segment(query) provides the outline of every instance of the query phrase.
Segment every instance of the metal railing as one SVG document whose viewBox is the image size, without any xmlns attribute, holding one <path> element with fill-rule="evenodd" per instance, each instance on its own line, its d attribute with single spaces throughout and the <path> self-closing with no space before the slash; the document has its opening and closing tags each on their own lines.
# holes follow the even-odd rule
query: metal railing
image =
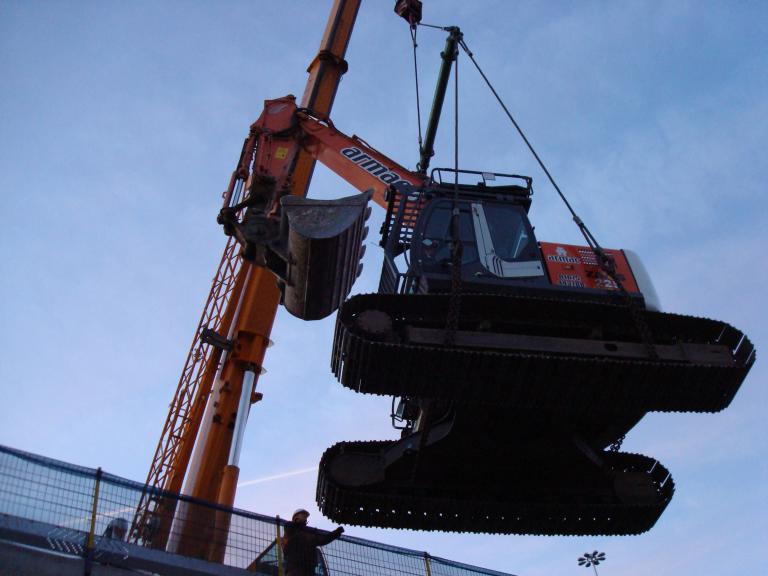
<svg viewBox="0 0 768 576">
<path fill-rule="evenodd" d="M 145 485 L 95 470 L 0 446 L 0 538 L 83 557 L 87 575 L 89 563 L 93 561 L 151 570 L 161 574 L 233 574 L 253 572 L 269 576 L 285 576 L 280 542 L 286 522 L 281 519 L 223 507 L 176 494 L 160 492 Z M 323 547 L 317 563 L 316 576 L 505 576 L 501 573 L 431 556 L 424 552 L 397 547 L 348 536 L 343 537 Z M 163 522 L 151 523 L 131 532 L 130 525 L 140 501 L 148 497 L 163 503 L 157 510 L 173 510 L 174 518 L 168 534 L 159 536 L 155 531 Z"/>
</svg>

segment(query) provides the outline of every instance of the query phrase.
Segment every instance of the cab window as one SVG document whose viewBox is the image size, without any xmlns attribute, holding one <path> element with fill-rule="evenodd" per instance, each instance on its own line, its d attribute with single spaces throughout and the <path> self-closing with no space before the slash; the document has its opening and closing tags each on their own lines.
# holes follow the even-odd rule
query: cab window
<svg viewBox="0 0 768 576">
<path fill-rule="evenodd" d="M 498 257 L 504 260 L 511 261 L 521 259 L 531 242 L 524 219 L 519 208 L 514 206 L 490 203 L 483 204 L 483 209 L 495 252 Z"/>
</svg>

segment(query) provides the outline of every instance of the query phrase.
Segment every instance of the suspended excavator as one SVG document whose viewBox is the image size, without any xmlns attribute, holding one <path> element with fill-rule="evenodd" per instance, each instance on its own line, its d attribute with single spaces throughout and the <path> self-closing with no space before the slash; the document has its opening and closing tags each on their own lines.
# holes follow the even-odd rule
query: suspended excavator
<svg viewBox="0 0 768 576">
<path fill-rule="evenodd" d="M 337 313 L 331 364 L 338 381 L 355 392 L 393 397 L 391 419 L 401 438 L 377 442 L 340 442 L 324 452 L 319 466 L 317 501 L 323 514 L 340 523 L 422 530 L 524 534 L 634 534 L 651 528 L 673 496 L 674 483 L 667 469 L 653 458 L 620 451 L 623 438 L 648 411 L 716 412 L 728 406 L 755 360 L 755 350 L 745 334 L 723 322 L 664 313 L 640 259 L 632 251 L 603 249 L 565 201 L 586 240 L 585 247 L 538 241 L 528 216 L 533 188 L 528 176 L 470 170 L 457 166 L 428 171 L 452 66 L 461 48 L 478 67 L 458 28 L 449 27 L 431 113 L 416 170 L 407 170 L 359 138 L 341 133 L 328 118 L 340 78 L 348 68 L 344 58 L 360 0 L 335 0 L 319 52 L 310 65 L 308 84 L 299 106 L 292 95 L 268 101 L 250 131 L 224 197 L 219 219 L 229 240 L 216 275 L 154 457 L 131 530 L 130 539 L 192 556 L 223 561 L 227 546 L 229 515 L 178 508 L 166 495 L 181 492 L 228 507 L 234 503 L 240 445 L 250 404 L 262 398 L 255 389 L 278 302 L 295 316 L 310 321 Z M 384 253 L 378 293 L 349 296 L 361 268 L 371 199 L 386 210 L 380 243 Z M 351 183 L 361 193 L 334 201 L 304 198 L 317 159 Z M 413 41 L 422 15 L 419 0 L 397 0 L 395 10 L 410 23 Z M 494 90 L 495 95 L 563 200 L 563 195 Z"/>
<path fill-rule="evenodd" d="M 322 454 L 316 498 L 322 512 L 336 522 L 355 525 L 430 530 L 523 534 L 635 534 L 651 528 L 673 496 L 674 483 L 667 469 L 653 458 L 619 451 L 625 434 L 649 411 L 718 412 L 729 405 L 756 357 L 749 338 L 724 322 L 662 312 L 652 284 L 638 256 L 631 251 L 602 249 L 587 231 L 588 247 L 538 241 L 528 217 L 533 181 L 527 176 L 449 168 L 427 170 L 452 63 L 463 41 L 459 28 L 450 28 L 418 171 L 408 171 L 358 138 L 347 136 L 313 111 L 297 107 L 292 96 L 268 101 L 245 146 L 244 157 L 253 159 L 251 184 L 243 198 L 234 198 L 218 217 L 226 232 L 239 241 L 244 258 L 275 273 L 285 307 L 299 319 L 321 319 L 338 310 L 331 366 L 340 383 L 356 392 L 393 396 L 392 421 L 402 431 L 400 440 L 338 443 Z M 289 195 L 291 166 L 300 150 L 311 154 L 363 192 L 340 200 L 315 200 Z M 384 258 L 378 293 L 348 296 L 360 269 L 370 198 L 387 209 L 381 235 Z"/>
<path fill-rule="evenodd" d="M 619 452 L 623 437 L 649 411 L 715 412 L 728 406 L 755 358 L 752 345 L 741 332 L 722 322 L 659 312 L 652 287 L 636 255 L 628 251 L 606 250 L 621 286 L 600 268 L 594 252 L 586 247 L 537 242 L 527 216 L 531 187 L 526 177 L 518 184 L 490 186 L 484 181 L 458 187 L 442 185 L 434 178 L 418 189 L 402 184 L 392 192 L 383 237 L 385 256 L 379 293 L 353 296 L 338 311 L 332 366 L 341 383 L 358 392 L 400 396 L 392 420 L 402 428 L 401 440 L 385 442 L 342 442 L 325 451 L 320 464 L 317 498 L 323 513 L 336 522 L 382 527 L 518 534 L 634 534 L 651 528 L 673 496 L 674 484 L 665 466 L 649 457 Z M 404 273 L 395 267 L 396 256 L 410 254 Z"/>
</svg>

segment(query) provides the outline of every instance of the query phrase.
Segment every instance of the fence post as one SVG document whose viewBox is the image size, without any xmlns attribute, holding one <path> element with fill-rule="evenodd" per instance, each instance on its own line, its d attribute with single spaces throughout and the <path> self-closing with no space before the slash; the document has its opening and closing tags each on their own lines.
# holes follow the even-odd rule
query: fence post
<svg viewBox="0 0 768 576">
<path fill-rule="evenodd" d="M 102 469 L 99 467 L 96 472 L 95 484 L 89 533 L 87 539 L 86 546 L 85 559 L 84 576 L 90 576 L 91 574 L 94 551 L 96 517 L 98 504 L 100 486 L 102 475 Z"/>
<path fill-rule="evenodd" d="M 276 537 L 275 541 L 277 560 L 278 576 L 284 576 L 282 553 L 281 531 L 280 528 L 280 518 L 278 514 L 276 517 Z"/>
<path fill-rule="evenodd" d="M 426 552 L 424 552 L 424 554 L 425 572 L 426 576 L 431 576 L 431 574 L 430 555 Z"/>
</svg>

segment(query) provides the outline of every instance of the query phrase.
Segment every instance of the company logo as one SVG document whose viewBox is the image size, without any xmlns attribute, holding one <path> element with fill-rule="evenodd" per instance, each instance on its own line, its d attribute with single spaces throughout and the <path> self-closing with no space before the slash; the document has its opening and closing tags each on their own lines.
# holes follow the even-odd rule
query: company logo
<svg viewBox="0 0 768 576">
<path fill-rule="evenodd" d="M 559 255 L 548 255 L 547 258 L 548 261 L 566 264 L 580 264 L 580 259 L 576 257 Z"/>
<path fill-rule="evenodd" d="M 578 264 L 582 261 L 577 257 L 569 256 L 568 252 L 563 246 L 559 246 L 555 250 L 556 254 L 547 256 L 548 261 L 566 264 Z"/>
<path fill-rule="evenodd" d="M 394 184 L 404 180 L 396 173 L 356 147 L 349 147 L 341 150 L 341 154 L 357 165 L 388 185 Z"/>
</svg>

